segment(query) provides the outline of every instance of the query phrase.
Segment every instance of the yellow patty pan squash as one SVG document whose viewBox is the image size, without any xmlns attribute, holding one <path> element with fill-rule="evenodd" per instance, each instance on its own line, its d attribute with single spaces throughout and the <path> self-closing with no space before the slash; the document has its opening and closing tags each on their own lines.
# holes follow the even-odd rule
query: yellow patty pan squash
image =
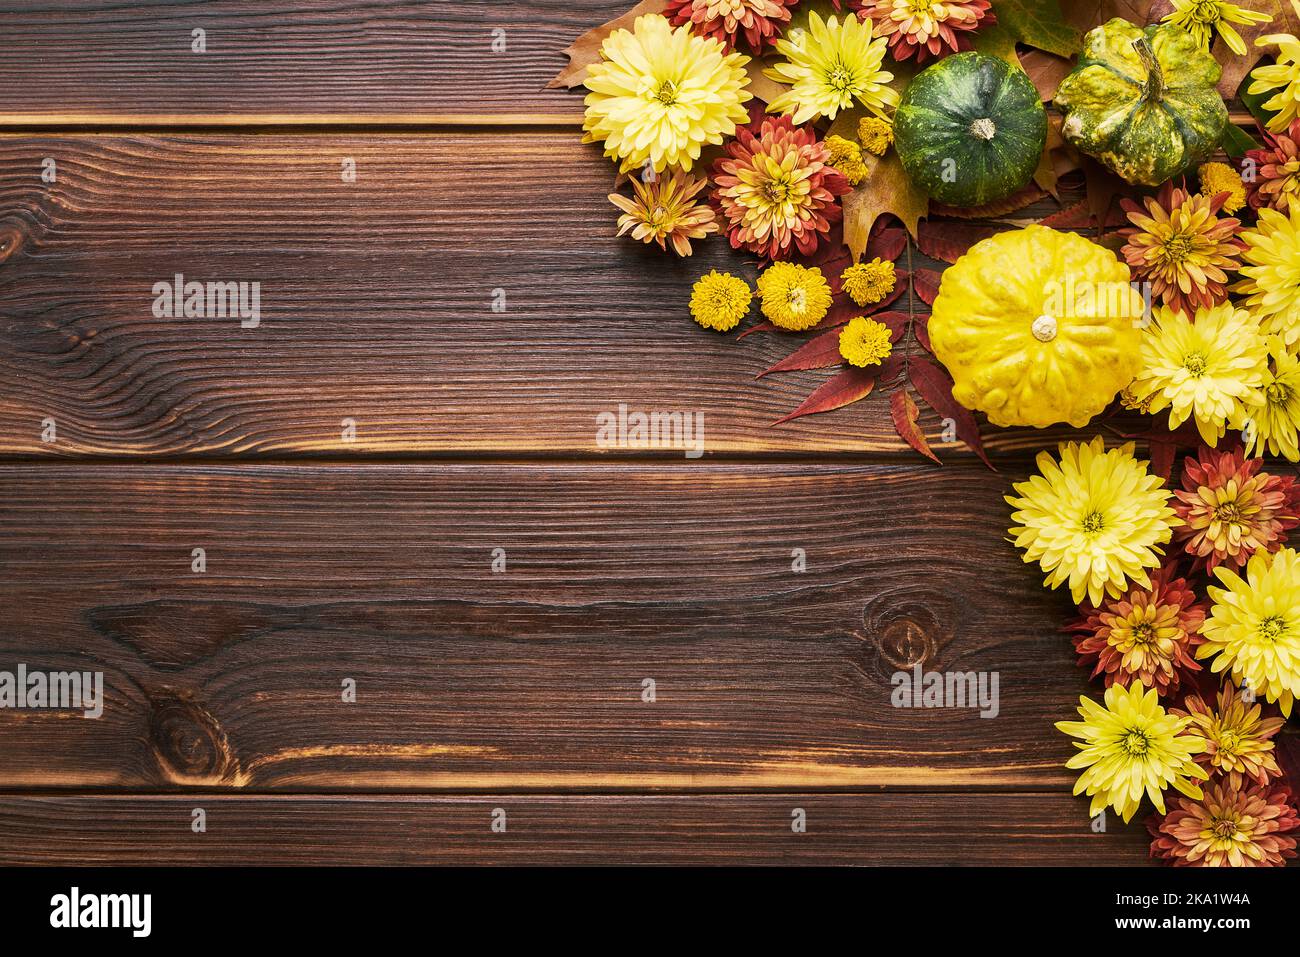
<svg viewBox="0 0 1300 957">
<path fill-rule="evenodd" d="M 954 397 L 966 408 L 983 411 L 994 425 L 1047 427 L 1061 422 L 1082 428 L 1136 377 L 1145 311 L 1143 298 L 1130 284 L 1130 269 L 1109 250 L 1074 234 L 1033 224 L 1027 228 L 1001 233 L 977 243 L 944 273 L 928 327 L 934 353 L 954 377 Z"/>
</svg>

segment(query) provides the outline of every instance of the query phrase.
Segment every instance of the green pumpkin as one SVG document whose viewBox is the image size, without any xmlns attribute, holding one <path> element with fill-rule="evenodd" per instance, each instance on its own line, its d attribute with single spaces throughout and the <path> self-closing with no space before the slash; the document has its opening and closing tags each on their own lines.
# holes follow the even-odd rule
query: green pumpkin
<svg viewBox="0 0 1300 957">
<path fill-rule="evenodd" d="M 1118 17 L 1088 32 L 1078 66 L 1061 84 L 1054 102 L 1064 112 L 1063 135 L 1068 141 L 1130 183 L 1156 187 L 1209 158 L 1219 148 L 1228 119 L 1228 111 L 1216 88 L 1223 71 L 1217 62 L 1188 32 L 1173 24 L 1151 25 L 1144 29 Z"/>
<path fill-rule="evenodd" d="M 1025 73 L 999 58 L 978 52 L 967 52 L 948 57 L 920 72 L 907 87 L 895 116 L 896 148 L 910 180 L 935 200 L 951 206 L 981 206 L 1004 198 L 1029 183 L 1037 167 L 1046 142 L 1048 122 L 1039 94 Z"/>
</svg>

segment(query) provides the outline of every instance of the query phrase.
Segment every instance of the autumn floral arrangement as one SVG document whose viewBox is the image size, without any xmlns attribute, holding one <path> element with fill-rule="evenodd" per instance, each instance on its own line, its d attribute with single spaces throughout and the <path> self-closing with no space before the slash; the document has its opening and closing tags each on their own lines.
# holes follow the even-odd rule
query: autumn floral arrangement
<svg viewBox="0 0 1300 957">
<path fill-rule="evenodd" d="M 683 258 L 714 235 L 737 251 L 738 270 L 701 274 L 683 308 L 706 331 L 792 338 L 792 352 L 764 373 L 833 368 L 836 372 L 783 420 L 839 409 L 881 392 L 900 437 L 937 463 L 917 398 L 986 463 L 980 421 L 1002 428 L 1089 427 L 1101 433 L 1038 455 L 1036 474 L 1012 487 L 1010 540 L 1052 589 L 1067 585 L 1078 612 L 1065 627 L 1081 664 L 1103 687 L 1100 698 L 1081 697 L 1078 720 L 1057 723 L 1078 749 L 1069 764 L 1094 816 L 1112 810 L 1128 823 L 1149 800 L 1152 855 L 1182 866 L 1275 866 L 1295 857 L 1300 819 L 1278 738 L 1300 692 L 1300 539 L 1288 544 L 1300 513 L 1300 355 L 1300 0 L 1091 0 L 644 0 L 626 15 L 579 38 L 554 86 L 586 86 L 585 138 L 615 163 L 616 233 Z"/>
</svg>

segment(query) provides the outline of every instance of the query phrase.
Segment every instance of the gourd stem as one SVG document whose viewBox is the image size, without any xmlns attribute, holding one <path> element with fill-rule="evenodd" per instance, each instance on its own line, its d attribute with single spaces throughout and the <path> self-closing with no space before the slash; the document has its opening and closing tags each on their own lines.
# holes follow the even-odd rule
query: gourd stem
<svg viewBox="0 0 1300 957">
<path fill-rule="evenodd" d="M 1144 98 L 1153 103 L 1158 103 L 1162 100 L 1165 89 L 1165 83 L 1162 69 L 1147 38 L 1143 36 L 1134 41 L 1133 45 L 1141 61 L 1148 72 L 1148 78 L 1145 85 Z"/>
</svg>

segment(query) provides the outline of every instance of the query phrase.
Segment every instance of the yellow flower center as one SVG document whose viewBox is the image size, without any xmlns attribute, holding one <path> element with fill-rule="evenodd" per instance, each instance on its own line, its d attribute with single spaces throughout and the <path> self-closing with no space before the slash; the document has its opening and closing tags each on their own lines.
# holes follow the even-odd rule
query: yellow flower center
<svg viewBox="0 0 1300 957">
<path fill-rule="evenodd" d="M 1234 755 L 1238 748 L 1240 743 L 1240 739 L 1237 733 L 1231 730 L 1225 730 L 1218 736 L 1216 744 L 1218 752 L 1225 755 Z"/>
<path fill-rule="evenodd" d="M 1281 615 L 1271 615 L 1263 618 L 1259 623 L 1257 631 L 1260 638 L 1275 643 L 1284 633 L 1286 629 L 1286 621 Z"/>
<path fill-rule="evenodd" d="M 1105 523 L 1104 518 L 1100 511 L 1094 510 L 1083 517 L 1082 524 L 1082 530 L 1088 534 L 1095 534 L 1101 531 L 1104 527 Z"/>
<path fill-rule="evenodd" d="M 657 100 L 665 106 L 674 106 L 677 102 L 677 85 L 670 80 L 664 79 L 652 94 L 653 98 Z"/>
<path fill-rule="evenodd" d="M 788 200 L 790 193 L 790 185 L 788 177 L 784 177 L 770 179 L 764 182 L 761 189 L 763 195 L 772 205 L 779 205 L 784 203 Z"/>
<path fill-rule="evenodd" d="M 1183 233 L 1179 233 L 1170 236 L 1164 243 L 1162 248 L 1164 260 L 1168 263 L 1174 265 L 1181 265 L 1191 254 L 1194 247 L 1194 241 L 1192 237 Z"/>
<path fill-rule="evenodd" d="M 1141 757 L 1147 754 L 1150 744 L 1148 736 L 1140 730 L 1134 729 L 1128 731 L 1123 740 L 1121 746 L 1125 753 L 1132 757 Z"/>
<path fill-rule="evenodd" d="M 787 299 L 787 303 L 791 311 L 796 314 L 801 314 L 807 309 L 807 291 L 802 287 L 797 286 L 791 288 L 788 293 Z"/>
<path fill-rule="evenodd" d="M 1291 397 L 1291 390 L 1287 385 L 1276 381 L 1265 387 L 1265 394 L 1269 404 L 1280 405 L 1287 403 Z"/>
<path fill-rule="evenodd" d="M 1202 353 L 1194 352 L 1184 357 L 1183 363 L 1184 367 L 1188 373 L 1195 377 L 1199 377 L 1203 375 L 1207 367 L 1207 359 Z"/>
<path fill-rule="evenodd" d="M 1190 15 L 1193 20 L 1208 25 L 1216 24 L 1221 18 L 1222 13 L 1221 6 L 1221 0 L 1200 0 Z"/>
<path fill-rule="evenodd" d="M 1237 840 L 1240 832 L 1237 820 L 1233 818 L 1223 817 L 1216 817 L 1212 819 L 1210 830 L 1213 836 L 1222 842 L 1232 842 Z"/>
<path fill-rule="evenodd" d="M 836 62 L 826 74 L 826 84 L 837 93 L 845 94 L 851 91 L 854 87 L 855 76 L 852 70 L 842 63 Z"/>
<path fill-rule="evenodd" d="M 1241 522 L 1241 512 L 1236 502 L 1224 502 L 1214 508 L 1214 516 L 1217 521 L 1227 524 L 1235 524 Z"/>
<path fill-rule="evenodd" d="M 1155 629 L 1153 625 L 1150 621 L 1143 620 L 1132 625 L 1131 632 L 1133 641 L 1138 644 L 1149 644 L 1155 637 Z"/>
</svg>

